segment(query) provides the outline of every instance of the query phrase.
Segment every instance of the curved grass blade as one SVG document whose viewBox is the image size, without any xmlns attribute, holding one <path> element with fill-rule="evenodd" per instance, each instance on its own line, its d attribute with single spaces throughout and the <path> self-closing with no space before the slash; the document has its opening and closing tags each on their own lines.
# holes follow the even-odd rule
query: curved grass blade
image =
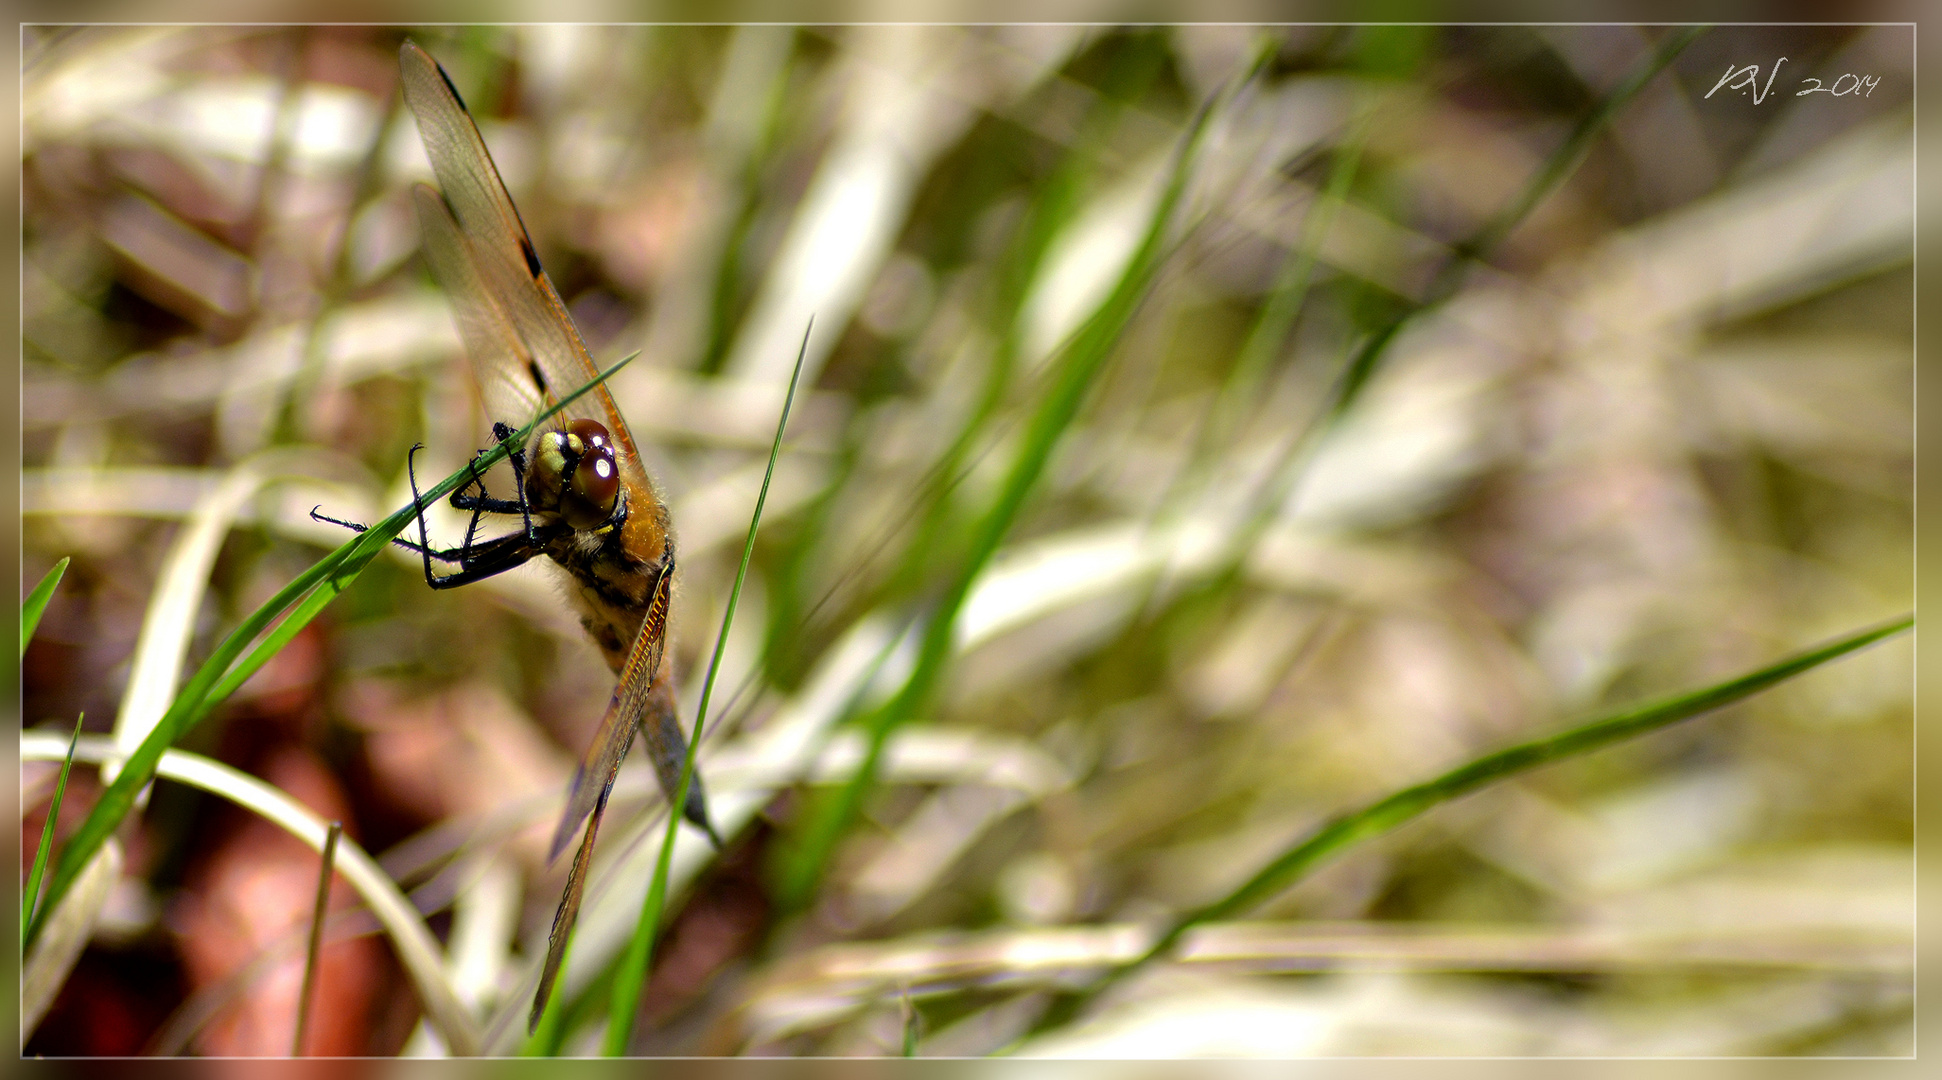
<svg viewBox="0 0 1942 1080">
<path fill-rule="evenodd" d="M 673 848 L 681 817 L 670 812 L 654 874 L 634 934 L 618 968 L 612 989 L 609 1023 L 602 1051 L 607 1056 L 623 1055 L 630 1040 L 665 902 Z M 696 757 L 709 707 L 711 693 L 753 553 L 753 549 L 813 327 L 813 318 L 805 331 L 778 422 L 765 475 L 756 502 L 741 559 L 700 696 L 693 733 L 689 739 L 680 784 L 669 805 L 684 805 L 694 773 Z"/>
<path fill-rule="evenodd" d="M 51 801 L 50 807 L 21 902 L 21 930 L 23 951 L 27 943 L 27 931 L 38 903 L 42 880 L 53 841 L 53 837 L 80 734 L 85 713 L 80 713 L 77 718 Z M 42 583 L 46 586 L 50 580 L 56 580 L 68 561 L 64 558 Z"/>
<path fill-rule="evenodd" d="M 341 841 L 335 862 L 336 870 L 353 887 L 385 931 L 393 949 L 414 986 L 428 1015 L 455 1054 L 474 1053 L 480 1042 L 475 1026 L 444 978 L 437 942 L 411 902 L 371 856 L 353 841 Z M 263 817 L 306 845 L 321 851 L 328 826 L 306 807 L 281 790 L 232 767 L 197 754 L 171 749 L 160 760 L 155 775 L 215 794 Z M 119 756 L 110 738 L 96 736 L 80 742 L 74 759 L 99 765 Z M 52 760 L 58 745 L 42 733 L 28 732 L 21 736 L 20 753 L 23 760 Z"/>
<path fill-rule="evenodd" d="M 20 652 L 23 658 L 45 608 L 70 562 L 70 557 L 62 557 L 40 580 L 23 603 L 21 615 Z"/>
<path fill-rule="evenodd" d="M 1907 630 L 1915 623 L 1911 613 L 1783 659 L 1756 671 L 1695 691 L 1663 698 L 1479 757 L 1432 780 L 1402 790 L 1334 820 L 1276 858 L 1225 897 L 1175 918 L 1142 954 L 1101 974 L 1088 988 L 1058 998 L 1034 1026 L 1033 1034 L 1061 1026 L 1105 989 L 1169 952 L 1191 927 L 1231 918 L 1282 892 L 1322 862 L 1360 842 L 1381 835 L 1435 807 L 1496 782 L 1568 758 L 1580 756 L 1734 703 L 1825 663 Z"/>
<path fill-rule="evenodd" d="M 117 829 L 153 775 L 163 752 L 244 682 L 341 592 L 421 511 L 504 458 L 552 416 L 607 379 L 634 359 L 630 354 L 539 415 L 507 441 L 499 443 L 406 506 L 352 538 L 299 575 L 231 632 L 185 685 L 160 720 L 126 761 L 61 855 L 48 886 L 46 903 L 29 924 L 25 940 L 29 945 L 38 933 L 46 911 L 59 903 L 96 849 Z M 247 646 L 269 630 L 257 648 L 238 661 Z"/>
</svg>

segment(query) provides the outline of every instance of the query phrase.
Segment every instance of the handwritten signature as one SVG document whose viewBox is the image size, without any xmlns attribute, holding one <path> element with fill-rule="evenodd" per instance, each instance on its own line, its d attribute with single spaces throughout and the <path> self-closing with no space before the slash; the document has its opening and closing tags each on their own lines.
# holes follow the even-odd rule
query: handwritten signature
<svg viewBox="0 0 1942 1080">
<path fill-rule="evenodd" d="M 1760 81 L 1760 64 L 1750 64 L 1740 67 L 1730 65 L 1726 73 L 1704 97 L 1710 99 L 1721 87 L 1743 94 L 1751 92 L 1755 104 L 1762 102 L 1770 91 L 1781 65 L 1787 61 L 1787 57 L 1779 57 L 1773 64 L 1763 85 Z M 1868 98 L 1880 81 L 1879 76 L 1844 73 L 1825 86 L 1817 77 L 1803 77 L 1798 85 L 1805 86 L 1810 82 L 1814 85 L 1797 91 L 1793 96 L 1799 97 L 1818 92 L 1838 97 L 1854 94 Z"/>
</svg>

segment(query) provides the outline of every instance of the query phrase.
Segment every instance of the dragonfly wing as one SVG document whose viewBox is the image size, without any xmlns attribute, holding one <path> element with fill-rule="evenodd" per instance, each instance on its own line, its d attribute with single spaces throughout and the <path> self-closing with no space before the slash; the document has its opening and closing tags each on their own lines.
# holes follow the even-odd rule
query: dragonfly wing
<svg viewBox="0 0 1942 1080">
<path fill-rule="evenodd" d="M 583 820 L 588 824 L 573 863 L 549 934 L 548 951 L 529 1018 L 529 1032 L 536 1030 L 548 1000 L 582 903 L 593 845 L 621 763 L 657 674 L 663 675 L 663 646 L 672 574 L 670 567 L 661 574 L 649 612 L 623 667 L 609 707 L 572 780 L 567 805 L 549 850 L 549 860 L 557 857 Z"/>
<path fill-rule="evenodd" d="M 565 888 L 549 934 L 548 951 L 529 1016 L 529 1035 L 537 1030 L 563 960 L 566 945 L 580 909 L 596 835 L 613 783 L 610 775 L 592 811 L 591 821 L 573 861 Z"/>
<path fill-rule="evenodd" d="M 528 372 L 534 358 L 495 292 L 487 288 L 473 250 L 440 193 L 422 183 L 414 188 L 413 194 L 423 245 L 435 275 L 449 299 L 490 418 L 520 422 L 544 408 L 545 401 Z"/>
<path fill-rule="evenodd" d="M 401 83 L 441 189 L 420 188 L 413 194 L 433 270 L 452 296 L 460 329 L 494 420 L 523 422 L 539 409 L 591 381 L 598 373 L 556 290 L 542 269 L 533 244 L 472 119 L 443 69 L 409 40 L 401 46 Z M 614 780 L 637 726 L 644 731 L 658 779 L 671 797 L 678 786 L 687 748 L 678 726 L 664 649 L 673 567 L 665 507 L 641 464 L 637 447 L 604 384 L 578 401 L 566 413 L 602 422 L 615 446 L 625 488 L 637 497 L 630 521 L 656 523 L 642 532 L 648 547 L 667 552 L 640 627 L 621 666 L 611 703 L 575 774 L 550 853 L 556 858 L 584 821 L 587 825 L 552 927 L 547 958 L 531 1019 L 538 1024 L 580 907 L 594 841 Z M 682 812 L 715 838 L 697 777 Z"/>
<path fill-rule="evenodd" d="M 547 957 L 529 1018 L 529 1031 L 538 1027 L 582 903 L 592 848 L 620 766 L 638 724 L 646 733 L 658 780 L 672 802 L 687 753 L 676 718 L 664 641 L 672 577 L 672 564 L 661 573 L 647 617 L 622 669 L 607 712 L 573 778 L 566 809 L 556 831 L 548 858 L 556 858 L 584 819 L 587 824 L 550 931 Z M 698 774 L 692 777 L 684 815 L 702 827 L 719 848 L 718 835 L 708 820 Z"/>
<path fill-rule="evenodd" d="M 635 728 L 643 716 L 654 688 L 668 680 L 662 665 L 673 570 L 671 561 L 661 571 L 642 626 L 621 668 L 609 707 L 576 771 L 569 789 L 568 802 L 549 849 L 549 859 L 558 857 L 582 821 L 606 800 L 619 764 L 628 749 Z"/>
<path fill-rule="evenodd" d="M 403 94 L 416 119 L 451 221 L 466 240 L 478 283 L 495 299 L 523 350 L 491 349 L 489 359 L 475 358 L 484 385 L 513 380 L 537 400 L 557 399 L 593 379 L 597 371 L 558 294 L 541 266 L 537 252 L 470 115 L 442 68 L 410 40 L 400 47 Z M 604 424 L 622 450 L 623 468 L 636 472 L 638 481 L 645 483 L 638 452 L 604 384 L 567 410 L 570 415 L 593 417 Z M 502 362 L 511 355 L 522 361 L 516 368 L 486 371 L 487 364 Z M 523 422 L 529 415 L 493 418 Z"/>
<path fill-rule="evenodd" d="M 583 815 L 588 823 L 570 868 L 567 882 L 549 934 L 548 952 L 529 1018 L 529 1033 L 537 1028 L 564 957 L 565 948 L 583 902 L 591 854 L 620 763 L 628 749 L 632 727 L 620 728 L 618 753 L 608 760 L 583 762 L 575 781 L 575 793 L 585 790 L 591 800 L 586 810 L 568 810 L 555 837 L 552 857 L 556 857 Z M 678 725 L 665 653 L 639 721 L 661 786 L 671 800 L 678 786 L 686 755 L 686 741 Z M 707 814 L 699 772 L 692 774 L 683 816 L 705 831 L 718 851 L 723 845 Z M 591 781 L 590 776 L 605 776 L 597 786 Z M 604 774 L 587 771 L 604 767 Z"/>
</svg>

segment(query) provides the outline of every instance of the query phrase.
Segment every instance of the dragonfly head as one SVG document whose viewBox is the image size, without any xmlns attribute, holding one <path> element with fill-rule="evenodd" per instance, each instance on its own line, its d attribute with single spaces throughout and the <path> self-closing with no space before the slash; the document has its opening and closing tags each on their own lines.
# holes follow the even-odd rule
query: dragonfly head
<svg viewBox="0 0 1942 1080">
<path fill-rule="evenodd" d="M 533 510 L 557 513 L 575 530 L 594 529 L 607 522 L 613 514 L 620 487 L 618 464 L 608 430 L 597 421 L 583 418 L 570 421 L 563 429 L 548 431 L 540 439 L 527 480 L 527 494 Z"/>
</svg>

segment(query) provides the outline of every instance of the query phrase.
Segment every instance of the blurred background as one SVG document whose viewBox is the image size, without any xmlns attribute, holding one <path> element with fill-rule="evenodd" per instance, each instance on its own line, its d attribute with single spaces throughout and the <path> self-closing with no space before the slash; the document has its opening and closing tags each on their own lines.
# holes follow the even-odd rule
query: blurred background
<svg viewBox="0 0 1942 1080">
<path fill-rule="evenodd" d="M 691 724 L 797 347 L 813 314 L 805 371 L 699 755 L 726 850 L 682 834 L 673 901 L 631 1050 L 644 1054 L 1513 1055 L 1912 1054 L 1912 647 L 1900 638 L 1678 729 L 1499 785 L 1359 847 L 1239 921 L 1208 926 L 1060 1030 L 1027 1035 L 1047 996 L 1137 952 L 1143 927 L 1222 896 L 1328 818 L 1559 722 L 1713 682 L 1912 607 L 1912 27 L 1722 27 L 1701 34 L 1571 154 L 1572 132 L 1666 40 L 1657 27 L 552 27 L 413 30 L 465 95 L 559 291 L 600 364 L 642 351 L 611 387 L 672 510 L 682 561 L 671 635 L 684 724 Z M 246 615 L 346 536 L 308 510 L 369 522 L 407 503 L 406 451 L 440 478 L 491 439 L 446 303 L 420 258 L 408 188 L 431 174 L 396 86 L 399 32 L 367 27 L 27 28 L 23 45 L 23 595 L 61 557 L 73 559 L 22 664 L 23 726 L 107 735 L 133 706 L 137 650 L 169 584 L 190 615 L 185 675 Z M 564 871 L 543 858 L 563 788 L 613 685 L 545 565 L 433 595 L 411 555 L 372 568 L 180 747 L 253 773 L 344 827 L 407 891 L 447 950 L 450 983 L 500 1053 L 515 1050 Z M 226 800 L 163 780 L 134 825 L 86 949 L 24 1047 L 32 1055 L 289 1052 L 317 855 Z M 1158 214 L 1161 261 L 956 620 L 956 652 L 921 713 L 895 732 L 860 815 L 805 880 L 806 819 L 864 757 L 860 720 L 894 694 L 1057 383 L 1067 344 L 1111 295 Z M 566 1053 L 597 1048 L 614 961 L 634 923 L 659 841 L 660 794 L 636 757 L 622 771 L 563 988 Z M 322 954 L 311 1053 L 439 1053 L 387 938 L 345 917 Z M 23 764 L 23 882 L 59 767 Z M 56 835 L 78 826 L 101 785 L 77 767 Z M 1204 107 L 1179 206 L 1162 215 L 1166 179 Z M 1563 183 L 1521 215 L 1519 195 L 1555 167 Z M 198 522 L 215 522 L 207 560 L 183 555 Z M 446 512 L 429 526 L 455 544 L 466 522 Z"/>
</svg>

